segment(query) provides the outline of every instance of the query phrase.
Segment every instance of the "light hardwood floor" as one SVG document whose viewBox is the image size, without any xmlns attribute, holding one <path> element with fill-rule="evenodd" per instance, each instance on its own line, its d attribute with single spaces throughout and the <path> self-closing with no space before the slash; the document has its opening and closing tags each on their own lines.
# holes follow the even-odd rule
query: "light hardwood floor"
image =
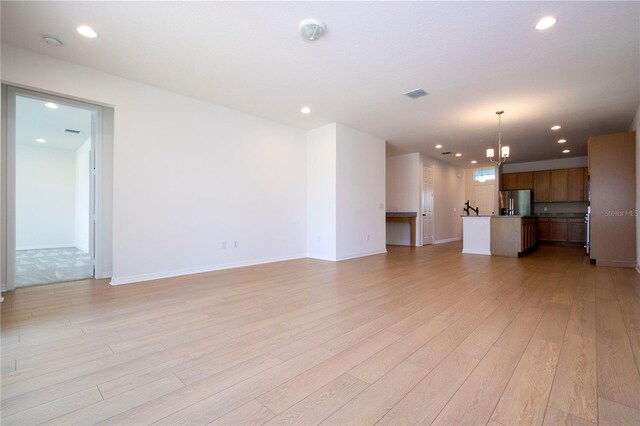
<svg viewBox="0 0 640 426">
<path fill-rule="evenodd" d="M 433 424 L 640 424 L 640 277 L 634 270 L 595 267 L 587 262 L 581 249 L 546 246 L 522 259 L 462 255 L 459 243 L 417 248 L 389 247 L 390 253 L 336 263 L 306 259 L 116 287 L 104 281 L 87 281 L 26 288 L 6 294 L 2 309 L 2 425 L 53 424 L 216 424 L 239 425 L 280 424 Z"/>
</svg>

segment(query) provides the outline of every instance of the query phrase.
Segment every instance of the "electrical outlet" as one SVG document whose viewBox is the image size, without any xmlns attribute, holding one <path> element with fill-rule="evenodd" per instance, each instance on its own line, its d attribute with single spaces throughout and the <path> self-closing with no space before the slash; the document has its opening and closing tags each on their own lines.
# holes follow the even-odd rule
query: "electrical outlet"
<svg viewBox="0 0 640 426">
<path fill-rule="evenodd" d="M 546 207 L 544 207 L 543 210 L 545 212 L 547 212 L 548 208 Z"/>
<path fill-rule="evenodd" d="M 238 248 L 239 244 L 238 246 L 238 241 L 234 241 L 234 248 Z"/>
<path fill-rule="evenodd" d="M 384 208 L 384 203 L 379 203 L 379 208 L 382 209 Z"/>
<path fill-rule="evenodd" d="M 226 249 L 226 241 L 222 241 L 221 244 L 221 249 Z"/>
<path fill-rule="evenodd" d="M 457 209 L 455 206 L 453 209 L 454 214 L 456 212 L 457 210 Z"/>
<path fill-rule="evenodd" d="M 367 234 L 367 239 L 369 242 L 370 238 L 370 234 Z"/>
</svg>

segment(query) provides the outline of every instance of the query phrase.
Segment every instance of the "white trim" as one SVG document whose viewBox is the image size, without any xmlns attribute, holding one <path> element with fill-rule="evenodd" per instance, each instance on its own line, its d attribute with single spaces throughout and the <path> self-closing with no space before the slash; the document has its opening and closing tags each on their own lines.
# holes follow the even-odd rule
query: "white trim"
<svg viewBox="0 0 640 426">
<path fill-rule="evenodd" d="M 636 266 L 636 268 L 635 268 L 638 273 L 640 273 L 640 264 L 637 263 Z"/>
<path fill-rule="evenodd" d="M 6 265 L 6 290 L 15 290 L 15 264 L 16 244 L 15 225 L 16 219 L 15 214 L 16 198 L 15 165 L 16 159 L 15 122 L 16 108 L 15 104 L 17 95 L 43 100 L 51 100 L 57 103 L 87 110 L 92 113 L 92 163 L 96 170 L 95 180 L 96 184 L 91 190 L 93 198 L 92 203 L 95 215 L 93 226 L 101 230 L 103 226 L 102 221 L 102 212 L 97 209 L 101 207 L 102 197 L 101 161 L 102 145 L 102 133 L 103 107 L 94 103 L 72 99 L 65 96 L 6 84 L 7 92 L 6 106 L 7 110 L 7 137 L 6 198 L 7 213 L 6 218 Z M 102 266 L 103 261 L 102 244 L 103 234 L 99 232 L 94 235 L 93 241 L 94 277 L 98 275 L 98 271 Z M 42 248 L 57 248 L 74 247 L 72 245 Z"/>
<path fill-rule="evenodd" d="M 464 251 L 461 253 L 465 254 L 469 254 L 484 255 L 491 255 L 491 252 L 489 251 Z"/>
<path fill-rule="evenodd" d="M 370 256 L 373 255 L 384 254 L 388 253 L 386 249 L 382 250 L 379 250 L 354 254 L 347 255 L 345 256 L 341 256 L 336 259 L 338 261 L 347 260 L 362 257 Z"/>
<path fill-rule="evenodd" d="M 453 237 L 455 238 L 451 238 L 436 240 L 435 239 L 434 244 L 442 244 L 451 242 L 463 240 L 462 239 L 461 237 Z"/>
<path fill-rule="evenodd" d="M 118 277 L 112 277 L 110 284 L 114 286 L 117 285 L 129 284 L 146 281 L 156 280 L 175 277 L 216 271 L 244 267 L 276 262 L 299 259 L 305 258 L 304 254 L 300 256 L 292 255 L 294 256 L 284 256 L 264 259 L 236 262 L 200 267 L 186 268 L 175 270 L 161 272 Z"/>
</svg>

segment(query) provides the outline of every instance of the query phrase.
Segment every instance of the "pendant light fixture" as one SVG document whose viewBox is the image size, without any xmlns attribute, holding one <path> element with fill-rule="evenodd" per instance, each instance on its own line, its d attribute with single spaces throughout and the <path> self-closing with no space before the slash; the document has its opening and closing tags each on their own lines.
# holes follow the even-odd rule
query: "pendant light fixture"
<svg viewBox="0 0 640 426">
<path fill-rule="evenodd" d="M 499 122 L 498 131 L 498 151 L 499 155 L 498 160 L 494 160 L 495 152 L 493 148 L 489 148 L 486 152 L 486 156 L 489 160 L 497 165 L 497 167 L 501 167 L 499 166 L 506 161 L 509 156 L 510 152 L 509 146 L 502 146 L 501 141 L 501 117 L 504 111 L 497 111 L 495 115 L 498 115 Z"/>
</svg>

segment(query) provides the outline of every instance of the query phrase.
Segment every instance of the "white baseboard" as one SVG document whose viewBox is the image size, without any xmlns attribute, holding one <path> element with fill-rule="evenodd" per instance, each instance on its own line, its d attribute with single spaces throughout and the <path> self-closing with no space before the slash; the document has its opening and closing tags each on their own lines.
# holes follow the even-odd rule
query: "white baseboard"
<svg viewBox="0 0 640 426">
<path fill-rule="evenodd" d="M 305 258 L 304 254 L 296 256 L 286 256 L 264 259 L 245 261 L 191 268 L 185 268 L 176 270 L 166 271 L 155 273 L 142 274 L 118 277 L 112 277 L 110 285 L 119 285 L 128 284 L 174 277 L 215 271 L 256 265 L 275 262 Z"/>
<path fill-rule="evenodd" d="M 388 252 L 385 248 L 384 250 L 379 250 L 359 253 L 342 256 L 338 257 L 337 261 L 347 260 L 356 258 L 363 257 L 380 254 L 384 254 Z"/>
<path fill-rule="evenodd" d="M 435 240 L 433 244 L 442 244 L 457 241 L 459 241 L 463 238 L 459 237 L 456 237 L 452 238 L 438 240 Z"/>
<path fill-rule="evenodd" d="M 462 254 L 470 254 L 487 255 L 491 255 L 491 252 L 489 251 L 465 251 L 463 250 Z"/>
</svg>

